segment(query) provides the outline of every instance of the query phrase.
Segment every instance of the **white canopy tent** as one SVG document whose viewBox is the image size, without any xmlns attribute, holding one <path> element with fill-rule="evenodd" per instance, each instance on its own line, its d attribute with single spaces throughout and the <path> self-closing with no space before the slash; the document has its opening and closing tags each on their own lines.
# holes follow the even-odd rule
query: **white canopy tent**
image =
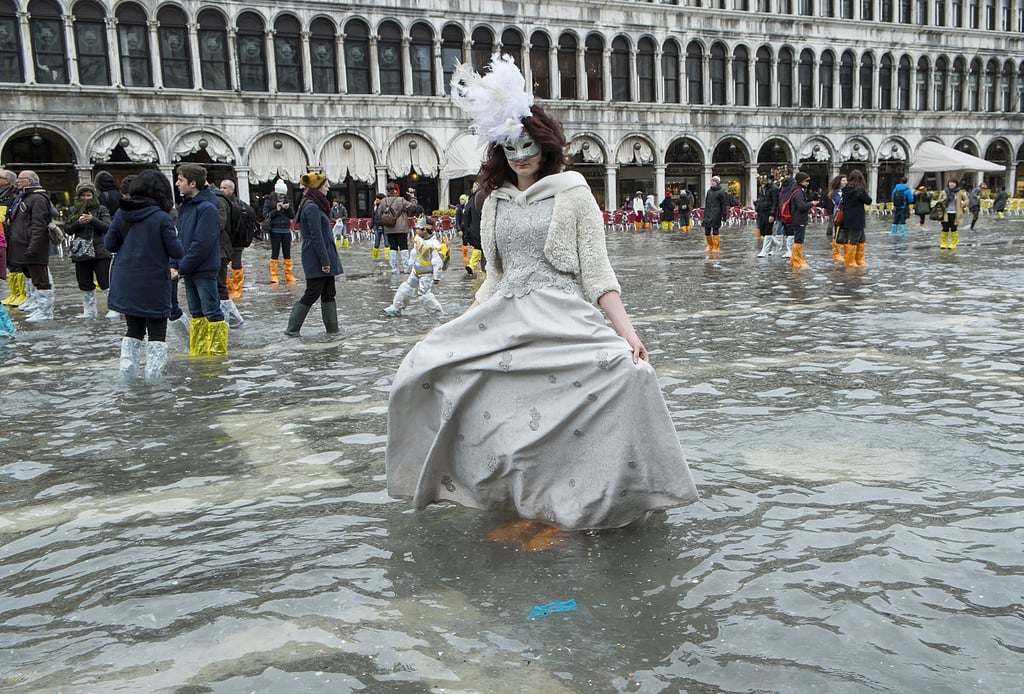
<svg viewBox="0 0 1024 694">
<path fill-rule="evenodd" d="M 916 187 L 926 173 L 936 173 L 939 185 L 945 185 L 945 180 L 952 178 L 960 179 L 964 172 L 1005 172 L 1005 166 L 988 161 L 933 141 L 921 142 L 916 149 L 914 162 L 910 168 L 912 186 Z"/>
</svg>

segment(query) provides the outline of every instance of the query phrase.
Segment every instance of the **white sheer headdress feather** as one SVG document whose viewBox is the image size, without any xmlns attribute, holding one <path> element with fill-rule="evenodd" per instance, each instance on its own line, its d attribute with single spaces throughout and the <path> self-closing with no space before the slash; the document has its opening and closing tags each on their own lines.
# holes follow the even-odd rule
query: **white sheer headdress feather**
<svg viewBox="0 0 1024 694">
<path fill-rule="evenodd" d="M 523 134 L 522 120 L 530 115 L 534 100 L 533 94 L 526 90 L 525 79 L 510 55 L 501 55 L 495 52 L 485 74 L 481 75 L 465 64 L 456 65 L 451 82 L 452 102 L 472 119 L 470 130 L 478 135 L 481 144 L 492 143 L 503 144 L 511 142 Z"/>
</svg>

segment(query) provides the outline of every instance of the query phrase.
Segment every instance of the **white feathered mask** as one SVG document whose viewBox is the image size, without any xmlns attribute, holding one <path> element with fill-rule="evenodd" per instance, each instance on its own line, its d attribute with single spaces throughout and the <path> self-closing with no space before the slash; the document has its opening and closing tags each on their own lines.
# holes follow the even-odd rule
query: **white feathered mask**
<svg viewBox="0 0 1024 694">
<path fill-rule="evenodd" d="M 523 134 L 522 120 L 530 115 L 534 100 L 533 94 L 526 90 L 525 79 L 510 55 L 501 55 L 496 52 L 492 56 L 485 75 L 480 75 L 467 64 L 457 64 L 451 80 L 451 95 L 453 103 L 471 118 L 470 130 L 478 135 L 481 144 L 493 143 L 500 144 L 511 143 Z"/>
</svg>

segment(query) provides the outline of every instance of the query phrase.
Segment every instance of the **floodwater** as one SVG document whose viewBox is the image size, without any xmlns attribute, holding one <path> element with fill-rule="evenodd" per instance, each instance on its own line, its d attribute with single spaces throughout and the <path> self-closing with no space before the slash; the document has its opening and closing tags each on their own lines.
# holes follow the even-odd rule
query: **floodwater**
<svg viewBox="0 0 1024 694">
<path fill-rule="evenodd" d="M 172 356 L 162 385 L 124 384 L 116 379 L 120 323 L 73 320 L 79 306 L 70 265 L 56 260 L 57 320 L 45 325 L 19 323 L 18 339 L 0 346 L 0 692 L 365 692 L 540 693 L 623 692 L 1006 692 L 1018 690 L 1024 673 L 1024 470 L 1023 219 L 983 220 L 954 253 L 939 250 L 935 231 L 893 241 L 882 218 L 871 221 L 866 270 L 833 268 L 821 227 L 811 227 L 806 250 L 812 269 L 793 272 L 778 258 L 756 260 L 752 226 L 727 229 L 720 260 L 706 260 L 700 234 L 610 232 L 609 247 L 633 318 L 650 351 L 701 494 L 700 502 L 661 515 L 639 530 L 578 534 L 559 550 L 529 554 L 485 540 L 506 517 L 448 506 L 416 513 L 384 492 L 383 456 L 388 386 L 402 354 L 438 320 L 427 315 L 382 316 L 395 285 L 363 244 L 342 253 L 347 275 L 340 285 L 342 336 L 325 337 L 315 308 L 297 341 L 280 335 L 300 287 L 275 289 L 266 283 L 266 247 L 247 250 L 248 285 L 240 305 L 248 324 L 232 332 L 229 358 L 221 361 Z M 469 304 L 473 289 L 455 257 L 438 294 L 452 315 Z M 570 599 L 577 609 L 528 620 L 532 607 Z"/>
</svg>

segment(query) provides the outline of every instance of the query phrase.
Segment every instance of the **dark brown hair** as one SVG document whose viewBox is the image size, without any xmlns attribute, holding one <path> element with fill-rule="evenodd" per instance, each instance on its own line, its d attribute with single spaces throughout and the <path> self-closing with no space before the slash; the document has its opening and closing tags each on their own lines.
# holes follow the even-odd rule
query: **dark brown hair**
<svg viewBox="0 0 1024 694">
<path fill-rule="evenodd" d="M 188 182 L 193 184 L 198 188 L 204 188 L 207 184 L 207 171 L 205 167 L 194 163 L 183 163 L 178 167 L 177 174 L 181 176 Z"/>
<path fill-rule="evenodd" d="M 531 109 L 531 115 L 523 120 L 524 130 L 541 148 L 541 159 L 538 175 L 538 179 L 560 172 L 572 164 L 566 153 L 567 144 L 562 126 L 557 120 L 539 105 L 533 105 Z M 500 187 L 507 182 L 515 182 L 517 178 L 506 158 L 503 147 L 493 143 L 488 146 L 487 155 L 476 180 L 484 191 L 480 203 L 492 191 Z"/>
</svg>

